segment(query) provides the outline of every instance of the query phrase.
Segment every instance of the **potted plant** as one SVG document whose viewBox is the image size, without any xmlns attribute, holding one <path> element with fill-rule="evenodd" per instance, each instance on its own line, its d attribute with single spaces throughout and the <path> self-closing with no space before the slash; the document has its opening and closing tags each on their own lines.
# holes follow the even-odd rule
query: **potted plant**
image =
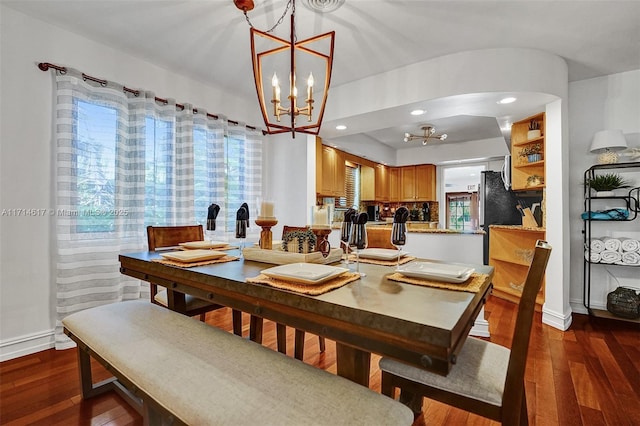
<svg viewBox="0 0 640 426">
<path fill-rule="evenodd" d="M 531 144 L 523 147 L 519 154 L 522 157 L 526 157 L 528 162 L 530 163 L 538 161 L 541 161 L 542 157 L 541 151 L 542 147 L 540 143 Z"/>
<path fill-rule="evenodd" d="M 626 188 L 630 187 L 629 183 L 616 173 L 607 173 L 605 174 L 596 175 L 592 178 L 589 178 L 586 183 L 592 190 L 596 191 L 596 196 L 614 196 L 613 190 L 621 188 Z"/>
<path fill-rule="evenodd" d="M 529 123 L 527 135 L 527 139 L 530 140 L 535 139 L 541 137 L 541 131 L 539 127 L 539 122 L 535 120 L 531 120 Z"/>
</svg>

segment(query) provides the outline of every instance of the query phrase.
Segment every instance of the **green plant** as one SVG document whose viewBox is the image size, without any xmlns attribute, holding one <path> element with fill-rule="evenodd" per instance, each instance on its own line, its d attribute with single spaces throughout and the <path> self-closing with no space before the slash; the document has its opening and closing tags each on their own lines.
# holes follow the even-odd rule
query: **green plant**
<svg viewBox="0 0 640 426">
<path fill-rule="evenodd" d="M 597 175 L 587 180 L 588 186 L 596 191 L 609 191 L 620 188 L 626 188 L 630 187 L 629 183 L 622 178 L 619 174 L 615 173 L 607 173 L 605 174 Z"/>
<path fill-rule="evenodd" d="M 542 148 L 541 144 L 537 143 L 535 144 L 531 144 L 524 147 L 522 149 L 519 154 L 520 156 L 525 157 L 529 155 L 538 154 L 542 153 L 541 152 Z"/>
<path fill-rule="evenodd" d="M 531 120 L 529 124 L 529 130 L 539 130 L 539 122 L 535 120 Z"/>
</svg>

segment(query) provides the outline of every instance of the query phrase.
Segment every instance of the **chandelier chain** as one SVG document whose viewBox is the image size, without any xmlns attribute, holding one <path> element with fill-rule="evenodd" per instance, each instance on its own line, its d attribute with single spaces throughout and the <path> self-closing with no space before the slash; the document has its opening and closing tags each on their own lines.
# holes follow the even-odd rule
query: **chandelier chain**
<svg viewBox="0 0 640 426">
<path fill-rule="evenodd" d="M 295 4 L 294 0 L 289 0 L 283 13 L 276 23 L 268 30 L 264 31 L 267 33 L 270 33 L 274 31 L 283 21 L 287 13 L 290 8 L 292 9 L 292 13 L 295 14 Z M 247 22 L 251 28 L 255 28 L 255 27 L 250 20 L 246 10 L 243 10 L 244 15 Z"/>
</svg>

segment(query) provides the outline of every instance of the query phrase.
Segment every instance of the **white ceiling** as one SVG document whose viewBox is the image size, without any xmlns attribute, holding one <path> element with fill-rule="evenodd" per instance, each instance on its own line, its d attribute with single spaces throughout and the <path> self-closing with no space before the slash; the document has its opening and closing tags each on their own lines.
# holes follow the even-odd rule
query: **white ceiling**
<svg viewBox="0 0 640 426">
<path fill-rule="evenodd" d="M 640 1 L 541 1 L 507 0 L 498 1 L 348 0 L 336 11 L 324 14 L 310 11 L 298 0 L 296 12 L 298 40 L 329 31 L 337 31 L 332 87 L 411 64 L 458 52 L 488 48 L 513 47 L 542 49 L 561 56 L 567 61 L 570 82 L 640 68 Z M 248 23 L 231 0 L 189 0 L 185 1 L 127 0 L 98 1 L 40 0 L 21 1 L 1 0 L 7 6 L 206 83 L 223 86 L 238 94 L 255 99 L 250 53 Z M 446 144 L 500 136 L 495 95 L 472 100 L 477 104 L 472 115 L 455 113 L 457 103 L 470 101 L 462 98 L 429 101 L 429 111 L 438 111 L 438 120 L 429 120 L 419 117 L 398 117 L 396 125 L 382 129 L 377 128 L 374 118 L 357 132 L 397 149 L 416 146 L 402 142 L 404 132 L 420 133 L 420 124 L 433 124 L 439 133 L 448 133 Z M 285 10 L 286 0 L 267 1 L 255 0 L 256 8 L 248 15 L 255 27 L 265 30 L 274 24 Z M 522 94 L 517 103 L 508 106 L 510 115 L 523 118 L 540 110 L 548 99 L 532 94 Z M 329 123 L 324 123 L 321 136 L 346 143 Z M 289 26 L 287 17 L 285 23 L 276 29 L 275 35 L 288 39 Z"/>
</svg>

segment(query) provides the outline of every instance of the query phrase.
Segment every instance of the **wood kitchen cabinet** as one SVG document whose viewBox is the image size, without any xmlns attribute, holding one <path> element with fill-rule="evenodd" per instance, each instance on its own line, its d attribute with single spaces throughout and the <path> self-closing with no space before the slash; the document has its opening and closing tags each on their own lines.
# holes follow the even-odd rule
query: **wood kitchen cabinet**
<svg viewBox="0 0 640 426">
<path fill-rule="evenodd" d="M 364 165 L 360 165 L 360 197 L 362 201 L 372 201 L 376 200 L 376 175 L 375 177 L 376 172 L 374 167 Z"/>
<path fill-rule="evenodd" d="M 489 265 L 495 267 L 493 282 L 493 295 L 497 297 L 517 303 L 521 296 L 523 287 L 534 252 L 536 241 L 545 239 L 545 230 L 541 228 L 524 228 L 519 226 L 491 225 L 489 229 Z M 536 310 L 540 310 L 545 299 L 545 287 L 544 282 L 536 299 Z"/>
<path fill-rule="evenodd" d="M 423 165 L 400 167 L 400 201 L 436 201 L 436 170 L 435 165 L 429 164 Z"/>
<path fill-rule="evenodd" d="M 390 197 L 389 194 L 389 168 L 382 164 L 377 164 L 375 168 L 375 201 L 388 202 Z"/>
<path fill-rule="evenodd" d="M 322 145 L 321 140 L 317 137 L 316 148 L 316 192 L 320 195 L 327 196 L 340 197 L 345 195 L 345 160 L 342 152 L 326 145 Z"/>
<path fill-rule="evenodd" d="M 400 168 L 394 167 L 390 167 L 392 168 L 388 168 L 388 173 L 389 195 L 389 202 L 397 202 L 401 201 L 400 192 L 401 194 L 400 181 Z"/>
<path fill-rule="evenodd" d="M 512 190 L 516 191 L 521 190 L 537 190 L 545 188 L 545 113 L 540 113 L 517 122 L 512 125 L 511 136 Z M 536 153 L 537 155 L 527 155 L 527 153 Z M 531 131 L 530 127 L 538 127 Z"/>
</svg>

